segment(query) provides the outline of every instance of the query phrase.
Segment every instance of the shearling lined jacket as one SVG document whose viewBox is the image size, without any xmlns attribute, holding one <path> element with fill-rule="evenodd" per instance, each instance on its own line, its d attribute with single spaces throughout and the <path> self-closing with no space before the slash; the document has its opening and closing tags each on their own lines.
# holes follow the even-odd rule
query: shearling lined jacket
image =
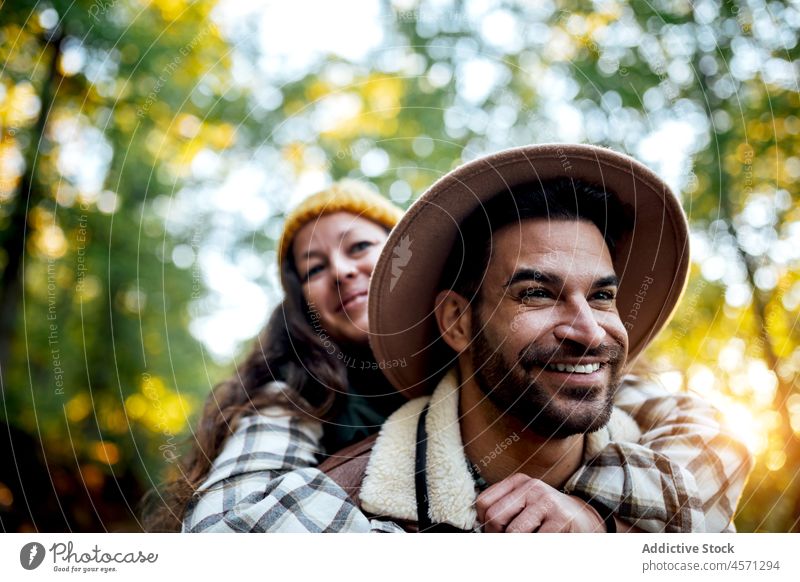
<svg viewBox="0 0 800 582">
<path fill-rule="evenodd" d="M 391 416 L 376 439 L 359 493 L 361 507 L 328 475 L 319 470 L 321 423 L 287 416 L 269 416 L 274 410 L 243 419 L 214 463 L 210 474 L 187 509 L 182 530 L 192 532 L 275 531 L 394 532 L 412 528 L 417 519 L 413 480 L 416 419 L 428 400 L 428 485 L 431 519 L 463 529 L 476 529 L 474 503 L 478 490 L 466 463 L 457 422 L 458 394 L 453 375 L 444 378 L 432 395 L 408 402 Z M 647 531 L 696 532 L 735 531 L 731 520 L 752 462 L 747 449 L 726 430 L 717 411 L 693 395 L 670 393 L 659 385 L 628 376 L 615 396 L 616 411 L 608 427 L 588 436 L 582 465 L 567 482 L 565 491 L 616 509 L 615 515 Z"/>
<path fill-rule="evenodd" d="M 417 432 L 421 414 L 428 407 L 424 422 L 427 435 L 426 470 L 429 520 L 434 524 L 443 524 L 462 531 L 480 531 L 475 509 L 478 488 L 464 451 L 459 422 L 459 388 L 455 372 L 451 371 L 439 384 L 431 396 L 419 398 L 407 403 L 387 419 L 376 439 L 368 439 L 374 444 L 358 444 L 341 453 L 338 461 L 324 463 L 322 467 L 335 480 L 340 483 L 368 514 L 395 522 L 406 530 L 419 531 L 417 493 L 415 489 Z M 639 428 L 628 414 L 615 406 L 609 421 L 603 428 L 586 436 L 583 455 L 584 465 L 597 456 L 610 442 L 637 442 L 641 435 Z M 563 490 L 569 494 L 573 489 L 571 479 Z M 502 454 L 504 442 L 497 447 Z"/>
</svg>

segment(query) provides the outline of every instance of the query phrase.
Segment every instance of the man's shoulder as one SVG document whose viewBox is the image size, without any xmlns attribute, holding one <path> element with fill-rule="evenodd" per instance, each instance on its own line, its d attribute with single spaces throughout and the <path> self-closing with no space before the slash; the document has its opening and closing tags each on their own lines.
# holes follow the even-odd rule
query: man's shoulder
<svg viewBox="0 0 800 582">
<path fill-rule="evenodd" d="M 395 445 L 395 440 L 399 437 L 405 445 L 413 448 L 417 422 L 423 408 L 430 401 L 430 396 L 422 396 L 406 402 L 387 419 L 379 432 L 370 436 L 331 455 L 320 464 L 318 468 L 343 488 L 356 503 L 360 502 L 359 493 L 366 474 L 369 463 L 377 442 L 382 436 L 384 441 L 389 440 Z"/>
<path fill-rule="evenodd" d="M 378 437 L 378 433 L 376 433 L 331 455 L 319 465 L 319 469 L 344 489 L 350 498 L 357 503 L 360 489 L 373 448 Z"/>
</svg>

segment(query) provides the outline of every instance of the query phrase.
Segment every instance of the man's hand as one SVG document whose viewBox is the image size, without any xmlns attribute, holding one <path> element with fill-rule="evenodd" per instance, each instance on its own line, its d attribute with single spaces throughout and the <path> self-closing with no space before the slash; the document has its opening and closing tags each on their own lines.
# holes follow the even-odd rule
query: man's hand
<svg viewBox="0 0 800 582">
<path fill-rule="evenodd" d="M 606 526 L 597 511 L 579 498 L 563 494 L 540 480 L 520 473 L 511 476 L 493 485 L 478 496 L 476 506 L 479 522 L 483 524 L 484 532 L 490 533 L 507 532 L 535 532 L 544 533 L 567 532 L 606 532 Z"/>
</svg>

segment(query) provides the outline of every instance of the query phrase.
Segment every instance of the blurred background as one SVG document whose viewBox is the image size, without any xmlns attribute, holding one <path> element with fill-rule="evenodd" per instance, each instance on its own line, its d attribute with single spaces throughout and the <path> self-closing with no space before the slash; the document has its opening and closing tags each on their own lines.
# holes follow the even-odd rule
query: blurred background
<svg viewBox="0 0 800 582">
<path fill-rule="evenodd" d="M 800 510 L 800 206 L 799 3 L 774 0 L 622 1 L 373 0 L 351 4 L 328 2 L 141 0 L 0 0 L 0 525 L 3 531 L 136 531 L 138 499 L 173 471 L 205 396 L 231 370 L 280 297 L 274 250 L 286 209 L 336 179 L 348 176 L 369 180 L 396 203 L 407 206 L 444 172 L 475 157 L 515 145 L 562 141 L 600 143 L 630 154 L 649 165 L 680 193 L 692 227 L 692 280 L 674 321 L 647 353 L 670 390 L 694 390 L 720 408 L 757 459 L 735 521 L 740 531 L 799 531 Z"/>
</svg>

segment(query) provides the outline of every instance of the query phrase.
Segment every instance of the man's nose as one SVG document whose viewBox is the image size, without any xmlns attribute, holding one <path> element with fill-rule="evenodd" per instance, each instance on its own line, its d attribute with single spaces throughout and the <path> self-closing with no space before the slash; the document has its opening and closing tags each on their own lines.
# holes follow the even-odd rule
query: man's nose
<svg viewBox="0 0 800 582">
<path fill-rule="evenodd" d="M 569 301 L 569 306 L 562 315 L 562 321 L 554 330 L 556 338 L 560 340 L 567 340 L 578 343 L 589 349 L 600 347 L 606 338 L 606 331 L 598 322 L 594 312 L 584 297 Z"/>
</svg>

